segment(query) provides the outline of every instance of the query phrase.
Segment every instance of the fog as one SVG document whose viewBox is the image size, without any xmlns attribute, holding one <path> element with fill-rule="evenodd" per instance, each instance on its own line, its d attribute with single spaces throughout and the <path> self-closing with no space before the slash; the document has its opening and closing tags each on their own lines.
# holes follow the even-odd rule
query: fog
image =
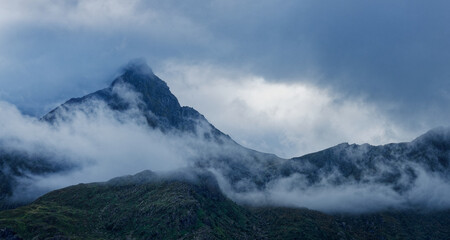
<svg viewBox="0 0 450 240">
<path fill-rule="evenodd" d="M 222 176 L 219 172 L 214 172 L 218 177 L 222 190 L 231 198 L 241 204 L 255 206 L 276 206 L 300 208 L 307 208 L 329 213 L 349 213 L 353 214 L 370 213 L 379 211 L 398 210 L 418 210 L 424 212 L 450 209 L 450 184 L 448 179 L 444 178 L 438 174 L 434 174 L 425 171 L 421 168 L 417 168 L 418 177 L 414 182 L 409 190 L 402 192 L 394 191 L 392 184 L 370 182 L 364 183 L 353 181 L 338 185 L 324 179 L 320 183 L 311 185 L 308 182 L 302 174 L 294 174 L 288 177 L 280 177 L 273 180 L 267 184 L 266 188 L 260 190 L 251 187 L 245 191 L 235 191 L 227 179 Z"/>
<path fill-rule="evenodd" d="M 412 209 L 435 210 L 448 209 L 450 205 L 450 182 L 446 174 L 449 168 L 434 172 L 421 164 L 406 161 L 399 163 L 381 162 L 372 169 L 363 169 L 362 179 L 358 180 L 345 176 L 335 168 L 330 171 L 318 171 L 320 180 L 312 183 L 308 179 L 308 171 L 312 171 L 314 167 L 306 161 L 288 160 L 279 158 L 274 155 L 258 153 L 241 147 L 225 137 L 221 143 L 205 138 L 203 133 L 211 131 L 211 126 L 204 122 L 198 122 L 196 132 L 184 132 L 177 130 L 162 131 L 148 126 L 145 118 L 138 108 L 141 100 L 140 95 L 124 85 L 118 85 L 112 90 L 131 106 L 126 111 L 113 111 L 103 101 L 91 100 L 60 113 L 59 119 L 52 123 L 24 115 L 12 104 L 0 101 L 0 143 L 5 152 L 24 152 L 31 156 L 43 156 L 50 162 L 67 165 L 69 169 L 50 174 L 34 175 L 22 169 L 23 176 L 15 178 L 17 182 L 10 200 L 15 201 L 31 200 L 51 190 L 75 184 L 109 180 L 114 177 L 136 173 L 147 169 L 168 175 L 172 172 L 189 171 L 193 169 L 211 172 L 217 178 L 219 186 L 225 195 L 243 205 L 303 207 L 330 213 L 359 213 L 397 209 Z M 401 178 L 392 182 L 381 182 L 381 177 L 393 171 L 400 171 Z M 287 175 L 281 173 L 282 166 L 289 166 L 293 171 Z M 395 190 L 395 184 L 405 186 L 404 190 Z M 352 156 L 363 156 L 364 152 L 354 152 Z M 413 169 L 414 177 L 407 174 L 408 169 Z M 4 165 L 2 171 L 8 172 Z"/>
<path fill-rule="evenodd" d="M 424 126 L 412 130 L 406 128 L 403 121 L 394 121 L 385 110 L 396 107 L 391 103 L 386 103 L 381 107 L 369 102 L 363 95 L 350 97 L 340 93 L 336 89 L 298 82 L 284 83 L 275 81 L 257 74 L 250 74 L 208 64 L 185 64 L 173 62 L 166 64 L 158 74 L 167 81 L 173 92 L 181 102 L 194 107 L 208 118 L 216 127 L 230 135 L 235 140 L 242 145 L 259 151 L 272 153 L 285 158 L 295 157 L 320 150 L 344 142 L 377 144 L 383 144 L 391 142 L 408 141 L 429 129 Z"/>
<path fill-rule="evenodd" d="M 95 101 L 84 105 L 73 111 L 65 113 L 70 116 L 70 121 L 59 121 L 53 125 L 35 118 L 22 115 L 15 106 L 4 102 L 0 102 L 0 123 L 1 129 L 0 137 L 3 148 L 7 151 L 24 151 L 30 154 L 44 154 L 51 157 L 51 161 L 64 161 L 77 167 L 72 171 L 45 177 L 35 176 L 21 182 L 30 184 L 29 189 L 35 191 L 42 192 L 82 182 L 104 181 L 114 177 L 138 172 L 145 169 L 150 169 L 156 171 L 166 171 L 187 166 L 187 159 L 190 155 L 188 143 L 192 137 L 187 135 L 182 137 L 173 135 L 148 127 L 144 117 L 137 112 L 136 108 L 132 108 L 122 113 L 111 111 L 102 101 Z M 124 92 L 123 96 L 129 99 L 134 99 L 130 92 Z"/>
</svg>

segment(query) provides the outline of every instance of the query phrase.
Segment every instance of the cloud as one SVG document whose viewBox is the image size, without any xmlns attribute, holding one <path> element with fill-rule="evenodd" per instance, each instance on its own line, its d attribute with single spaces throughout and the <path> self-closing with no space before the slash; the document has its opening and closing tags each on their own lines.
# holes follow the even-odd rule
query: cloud
<svg viewBox="0 0 450 240">
<path fill-rule="evenodd" d="M 375 180 L 383 176 L 382 168 L 388 168 L 385 170 L 393 170 L 392 166 L 381 164 L 374 174 L 363 175 L 363 180 L 359 181 L 344 178 L 343 182 L 336 184 L 335 178 L 342 178 L 342 173 L 335 171 L 331 174 L 321 174 L 319 182 L 311 184 L 306 175 L 295 173 L 286 177 L 278 176 L 269 181 L 263 188 L 257 186 L 249 179 L 243 179 L 236 183 L 232 183 L 223 173 L 221 169 L 211 169 L 217 178 L 222 191 L 229 197 L 240 204 L 255 206 L 277 206 L 299 208 L 307 208 L 329 213 L 347 213 L 356 214 L 395 210 L 412 210 L 428 211 L 445 210 L 450 207 L 449 193 L 450 183 L 447 178 L 439 173 L 434 173 L 427 170 L 422 166 L 406 161 L 405 166 L 413 166 L 418 178 L 408 183 L 411 188 L 401 191 L 396 191 L 393 187 L 395 183 Z M 406 172 L 401 172 L 403 178 Z M 253 165 L 257 168 L 261 166 Z"/>
<path fill-rule="evenodd" d="M 30 156 L 44 156 L 48 164 L 56 163 L 69 166 L 68 168 L 54 173 L 38 174 L 21 169 L 22 176 L 16 176 L 12 201 L 32 200 L 51 190 L 82 182 L 105 181 L 114 177 L 135 173 L 148 169 L 167 175 L 194 174 L 203 171 L 210 171 L 216 177 L 223 193 L 238 203 L 260 206 L 276 206 L 305 207 L 326 212 L 343 212 L 357 213 L 395 209 L 407 209 L 418 206 L 428 210 L 447 209 L 450 205 L 446 192 L 450 189 L 449 181 L 441 175 L 411 161 L 398 162 L 391 159 L 386 162 L 378 159 L 373 170 L 357 160 L 367 151 L 367 145 L 350 153 L 349 158 L 344 160 L 357 165 L 362 169 L 362 179 L 358 181 L 348 176 L 344 176 L 338 169 L 341 162 L 337 160 L 328 173 L 324 168 L 317 172 L 318 181 L 311 183 L 307 175 L 314 172 L 314 166 L 306 161 L 280 159 L 273 155 L 263 154 L 242 148 L 225 139 L 222 144 L 204 138 L 202 132 L 210 131 L 207 124 L 198 124 L 197 134 L 176 132 L 163 132 L 149 127 L 142 113 L 137 107 L 142 98 L 125 85 L 118 85 L 112 90 L 132 107 L 123 112 L 113 111 L 104 102 L 97 100 L 88 101 L 65 112 L 61 112 L 62 120 L 56 121 L 53 125 L 29 116 L 23 116 L 16 107 L 6 102 L 0 102 L 0 143 L 4 152 L 24 152 Z M 382 181 L 384 176 L 400 173 L 401 177 L 392 182 Z M 283 167 L 288 167 L 291 174 L 282 174 Z M 405 190 L 399 191 L 394 188 L 405 185 Z M 262 83 L 249 81 L 250 86 Z M 2 172 L 7 174 L 7 167 L 3 166 Z M 414 174 L 410 174 L 410 169 L 414 169 Z"/>
<path fill-rule="evenodd" d="M 144 117 L 134 107 L 122 114 L 109 109 L 103 101 L 93 101 L 65 114 L 70 121 L 58 122 L 55 126 L 35 118 L 22 115 L 15 106 L 4 102 L 0 102 L 0 123 L 1 129 L 0 138 L 3 151 L 12 152 L 24 152 L 32 156 L 46 156 L 50 162 L 69 164 L 71 171 L 61 171 L 54 174 L 33 175 L 25 169 L 20 170 L 30 177 L 19 180 L 23 183 L 15 187 L 22 188 L 20 196 L 31 190 L 30 196 L 36 197 L 35 192 L 42 194 L 50 190 L 82 182 L 105 181 L 114 177 L 135 173 L 145 169 L 151 169 L 155 171 L 168 171 L 188 166 L 188 160 L 192 155 L 189 149 L 189 143 L 194 137 L 189 135 L 174 136 L 149 127 Z M 115 91 L 129 101 L 136 101 L 137 96 L 128 90 L 120 88 Z"/>
<path fill-rule="evenodd" d="M 130 59 L 141 56 L 147 58 L 157 74 L 161 74 L 184 104 L 197 108 L 220 129 L 231 135 L 246 146 L 288 157 L 321 149 L 340 142 L 368 142 L 374 144 L 408 140 L 431 127 L 448 124 L 450 113 L 447 106 L 450 89 L 448 78 L 450 74 L 448 66 L 449 18 L 447 1 L 424 2 L 414 1 L 363 3 L 356 1 L 325 3 L 314 1 L 264 1 L 257 4 L 247 1 L 236 2 L 222 1 L 181 3 L 177 1 L 77 1 L 0 1 L 0 99 L 16 105 L 20 111 L 7 104 L 1 105 L 9 115 L 3 116 L 4 136 L 10 139 L 18 135 L 27 151 L 34 151 L 46 144 L 48 150 L 65 156 L 66 152 L 83 159 L 79 164 L 88 165 L 92 158 L 103 160 L 111 158 L 118 170 L 96 175 L 95 171 L 86 175 L 91 180 L 137 170 L 136 166 L 125 164 L 119 157 L 128 155 L 116 152 L 117 156 L 97 152 L 93 146 L 121 150 L 120 146 L 112 140 L 131 139 L 130 149 L 145 153 L 145 146 L 139 141 L 133 142 L 131 133 L 137 134 L 135 138 L 151 142 L 154 138 L 143 135 L 140 122 L 132 122 L 124 125 L 110 118 L 111 112 L 99 107 L 98 122 L 80 113 L 72 125 L 62 126 L 61 133 L 44 125 L 34 118 L 20 114 L 39 116 L 71 97 L 84 95 L 105 86 L 117 73 L 117 68 Z M 146 162 L 140 154 L 133 163 L 157 169 L 172 168 L 157 161 Z M 167 157 L 177 162 L 178 156 L 170 149 L 160 152 L 165 148 L 155 143 L 155 156 Z M 103 140 L 98 136 L 90 136 L 90 130 L 110 136 L 112 142 L 96 143 Z M 110 134 L 114 130 L 123 138 L 115 138 Z M 48 142 L 40 143 L 42 135 L 48 137 Z M 75 147 L 86 148 L 86 152 L 78 152 Z"/>
<path fill-rule="evenodd" d="M 97 30 L 104 28 L 107 32 L 110 28 L 117 29 L 125 28 L 133 22 L 133 27 L 139 28 L 152 21 L 157 22 L 162 15 L 148 8 L 140 8 L 140 1 L 133 0 L 128 2 L 118 1 L 111 1 L 107 3 L 100 1 L 82 1 L 61 2 L 47 1 L 42 1 L 30 3 L 26 1 L 3 2 L 0 26 L 7 27 L 14 24 L 34 24 L 47 26 L 51 25 L 63 28 L 75 29 L 81 27 L 89 28 Z M 149 27 L 155 27 L 152 23 Z"/>
<path fill-rule="evenodd" d="M 203 88 L 225 84 L 223 88 L 242 87 L 237 85 L 226 85 L 225 76 L 236 78 L 260 78 L 263 83 L 258 86 L 295 88 L 298 94 L 304 94 L 307 87 L 309 94 L 325 94 L 329 99 L 317 97 L 319 101 L 335 101 L 338 110 L 333 116 L 331 108 L 323 110 L 334 119 L 334 129 L 322 130 L 300 117 L 303 131 L 315 131 L 314 142 L 323 142 L 322 146 L 306 146 L 300 143 L 288 146 L 291 150 L 275 150 L 283 147 L 275 146 L 285 140 L 287 145 L 310 138 L 313 134 L 299 134 L 300 125 L 293 122 L 303 113 L 281 106 L 276 109 L 297 115 L 285 124 L 293 128 L 276 130 L 295 133 L 289 139 L 277 137 L 269 126 L 263 126 L 259 143 L 245 139 L 225 124 L 218 126 L 250 146 L 265 151 L 273 149 L 282 156 L 291 156 L 320 149 L 343 141 L 381 143 L 388 141 L 408 140 L 415 134 L 440 125 L 447 125 L 450 112 L 446 109 L 450 88 L 446 80 L 450 75 L 444 60 L 448 58 L 446 49 L 448 40 L 446 22 L 448 14 L 443 10 L 448 3 L 439 1 L 432 4 L 416 2 L 406 4 L 384 1 L 363 4 L 357 1 L 328 5 L 313 1 L 266 1 L 256 4 L 246 1 L 235 3 L 224 1 L 185 3 L 170 1 L 88 1 L 80 0 L 67 2 L 39 1 L 31 3 L 23 1 L 2 1 L 0 11 L 0 98 L 16 105 L 26 114 L 41 116 L 70 97 L 85 95 L 106 85 L 117 73 L 117 68 L 132 58 L 144 56 L 158 75 L 162 71 L 163 78 L 176 88 L 176 84 L 170 79 L 176 75 L 192 75 L 193 71 L 184 66 L 212 68 L 203 71 L 216 71 Z M 247 99 L 235 98 L 233 105 L 218 103 L 211 94 L 200 102 L 233 107 L 239 115 L 255 105 Z M 247 121 L 258 124 L 266 113 L 248 111 Z M 215 123 L 220 124 L 221 112 L 199 109 Z M 359 133 L 367 121 L 376 125 L 369 128 L 375 132 L 364 131 L 364 135 Z M 169 74 L 167 62 L 182 65 Z M 359 121 L 339 118 L 342 111 L 346 111 L 345 116 L 354 115 Z M 330 133 L 341 136 L 338 140 L 323 141 Z M 350 122 L 356 126 L 354 131 L 348 128 L 336 129 L 346 124 Z M 178 87 L 177 96 L 192 94 L 191 87 L 187 93 Z M 272 103 L 283 103 L 275 101 L 274 92 L 269 97 Z M 302 108 L 305 104 L 298 99 L 293 101 Z M 185 103 L 194 107 L 199 106 L 197 101 Z M 346 102 L 346 108 L 339 105 L 338 101 Z M 312 105 L 321 108 L 318 101 Z M 387 125 L 381 130 L 382 122 Z M 206 74 L 196 70 L 196 74 Z"/>
<path fill-rule="evenodd" d="M 43 1 L 28 3 L 24 1 L 11 2 L 3 1 L 0 20 L 0 87 L 4 90 L 1 94 L 2 99 L 15 104 L 28 114 L 40 116 L 71 96 L 83 95 L 102 87 L 115 76 L 118 68 L 130 59 L 141 56 L 146 57 L 154 66 L 161 58 L 166 58 L 178 50 L 188 55 L 197 51 L 198 46 L 208 46 L 211 40 L 206 30 L 183 15 L 174 14 L 168 9 L 163 9 L 156 3 L 152 6 L 147 6 L 141 1 L 113 1 L 106 3 L 102 1 L 77 1 L 65 2 Z M 178 39 L 185 39 L 181 43 Z"/>
<path fill-rule="evenodd" d="M 390 118 L 387 111 L 367 101 L 362 96 L 349 98 L 335 91 L 331 88 L 325 89 L 300 81 L 287 83 L 272 81 L 261 76 L 243 73 L 239 71 L 231 71 L 212 65 L 196 65 L 168 62 L 160 73 L 163 79 L 168 79 L 169 86 L 182 103 L 196 108 L 206 116 L 216 127 L 229 134 L 236 140 L 245 146 L 265 152 L 271 152 L 287 158 L 297 156 L 326 148 L 343 142 L 381 144 L 392 142 L 409 141 L 420 133 L 416 131 L 412 132 L 403 128 L 401 124 Z"/>
<path fill-rule="evenodd" d="M 448 69 L 444 63 L 448 57 L 447 44 L 449 36 L 446 24 L 449 20 L 446 12 L 448 1 L 436 1 L 432 3 L 379 1 L 375 3 L 362 3 L 358 1 L 327 4 L 315 1 L 264 1 L 257 4 L 246 1 L 231 3 L 224 1 L 181 3 L 174 1 L 107 1 L 89 1 L 79 0 L 70 2 L 38 1 L 31 3 L 23 1 L 1 1 L 0 24 L 0 70 L 1 88 L 8 92 L 4 97 L 30 112 L 42 114 L 66 95 L 80 95 L 85 91 L 94 90 L 108 79 L 116 68 L 131 58 L 142 56 L 147 58 L 155 69 L 165 60 L 190 61 L 212 64 L 226 68 L 260 76 L 271 81 L 311 82 L 326 88 L 331 86 L 339 91 L 353 96 L 363 94 L 370 100 L 381 106 L 388 102 L 395 102 L 399 108 L 391 109 L 390 114 L 401 120 L 412 129 L 426 125 L 435 126 L 444 123 L 450 114 L 442 103 L 448 99 Z M 52 90 L 44 94 L 30 91 L 40 85 Z M 37 101 L 42 104 L 35 106 L 28 103 Z M 14 96 L 22 92 L 23 100 Z"/>
</svg>

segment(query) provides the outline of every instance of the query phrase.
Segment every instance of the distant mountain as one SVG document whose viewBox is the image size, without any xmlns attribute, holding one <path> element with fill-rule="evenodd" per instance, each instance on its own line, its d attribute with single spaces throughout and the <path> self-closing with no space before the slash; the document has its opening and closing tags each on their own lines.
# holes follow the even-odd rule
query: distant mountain
<svg viewBox="0 0 450 240">
<path fill-rule="evenodd" d="M 158 129 L 165 133 L 176 134 L 186 134 L 198 137 L 204 143 L 225 149 L 222 153 L 218 152 L 203 152 L 195 164 L 200 168 L 220 168 L 230 176 L 238 179 L 249 176 L 248 161 L 256 160 L 269 164 L 283 160 L 274 155 L 262 153 L 242 147 L 207 121 L 205 117 L 193 108 L 185 106 L 182 107 L 165 82 L 155 75 L 145 62 L 138 60 L 129 63 L 124 69 L 123 73 L 112 81 L 111 86 L 79 98 L 73 98 L 44 115 L 41 120 L 54 125 L 60 125 L 72 120 L 79 111 L 90 114 L 93 106 L 103 103 L 113 111 L 123 115 L 132 114 L 144 117 L 149 128 Z M 0 176 L 6 180 L 1 184 L 0 209 L 15 206 L 5 201 L 13 193 L 17 178 L 26 178 L 32 175 L 42 175 L 69 170 L 76 167 L 61 161 L 61 165 L 53 166 L 55 161 L 47 161 L 46 156 L 29 156 L 26 152 L 14 151 L 0 154 Z M 18 171 L 9 171 L 10 168 L 18 168 Z M 207 150 L 207 145 L 201 144 L 203 148 Z M 18 155 L 22 157 L 10 158 Z M 255 176 L 260 175 L 255 172 Z M 134 112 L 137 108 L 138 112 Z"/>
<path fill-rule="evenodd" d="M 436 213 L 392 212 L 358 215 L 327 215 L 316 211 L 301 209 L 264 207 L 260 208 L 239 206 L 222 194 L 213 176 L 207 173 L 198 172 L 196 178 L 180 175 L 176 178 L 160 176 L 148 170 L 135 175 L 117 178 L 104 183 L 80 184 L 48 193 L 29 205 L 15 209 L 0 212 L 0 239 L 58 239 L 236 239 L 382 239 L 448 239 L 450 235 L 450 211 Z"/>
<path fill-rule="evenodd" d="M 61 124 L 65 121 L 70 121 L 73 113 L 77 111 L 90 111 L 89 106 L 99 101 L 106 103 L 108 107 L 117 112 L 123 112 L 132 108 L 139 108 L 139 114 L 145 117 L 149 127 L 156 128 L 166 132 L 187 132 L 195 134 L 197 127 L 207 128 L 209 132 L 203 132 L 205 138 L 214 139 L 218 142 L 226 141 L 230 143 L 234 143 L 229 137 L 218 130 L 212 125 L 199 113 L 195 109 L 188 107 L 181 107 L 176 97 L 171 93 L 167 84 L 155 75 L 145 62 L 137 60 L 129 63 L 122 74 L 114 80 L 110 86 L 80 98 L 73 98 L 43 116 L 41 120 L 54 124 Z M 34 175 L 45 175 L 68 170 L 77 167 L 61 159 L 55 161 L 51 160 L 52 156 L 32 154 L 25 151 L 3 147 L 2 140 L 0 139 L 0 183 L 0 209 L 10 208 L 30 200 L 28 199 L 10 201 L 8 200 L 13 194 L 14 190 L 19 184 L 19 179 L 28 178 Z M 131 93 L 131 99 L 126 99 L 122 94 Z"/>
<path fill-rule="evenodd" d="M 380 146 L 340 144 L 334 147 L 293 159 L 283 159 L 271 154 L 263 153 L 248 149 L 238 144 L 207 121 L 205 117 L 191 107 L 182 107 L 165 82 L 156 76 L 143 61 L 133 61 L 125 68 L 122 74 L 113 80 L 111 86 L 79 98 L 71 99 L 42 117 L 42 121 L 57 126 L 71 120 L 76 112 L 82 111 L 90 115 L 91 107 L 101 103 L 120 116 L 131 116 L 118 120 L 122 121 L 142 117 L 147 128 L 160 130 L 165 134 L 194 137 L 199 140 L 192 144 L 192 150 L 197 152 L 195 159 L 190 159 L 193 168 L 212 172 L 226 196 L 241 204 L 288 206 L 302 207 L 311 205 L 316 210 L 330 211 L 334 210 L 314 205 L 319 200 L 312 198 L 305 203 L 298 200 L 319 193 L 343 189 L 353 193 L 351 188 L 365 189 L 369 192 L 381 189 L 394 200 L 370 211 L 378 211 L 395 208 L 401 206 L 405 209 L 448 209 L 450 202 L 432 186 L 440 184 L 446 187 L 450 186 L 450 130 L 443 128 L 435 129 L 408 143 L 389 144 Z M 48 160 L 51 156 L 30 154 L 26 152 L 3 149 L 0 141 L 0 209 L 15 207 L 8 200 L 19 186 L 19 180 L 37 175 L 44 176 L 62 172 L 76 170 L 77 166 L 60 159 L 53 161 Z M 351 205 L 336 211 L 366 212 Z M 289 198 L 275 197 L 281 196 L 280 191 L 284 193 L 296 193 Z M 432 197 L 423 197 L 430 193 L 436 194 Z M 368 201 L 372 200 L 369 195 Z"/>
<path fill-rule="evenodd" d="M 141 60 L 136 60 L 129 63 L 125 68 L 123 74 L 116 78 L 109 87 L 92 93 L 80 98 L 72 98 L 65 103 L 51 111 L 42 118 L 44 121 L 54 122 L 58 120 L 67 120 L 67 113 L 69 113 L 74 109 L 92 101 L 104 101 L 112 110 L 119 111 L 124 111 L 133 107 L 137 107 L 146 119 L 149 126 L 166 131 L 176 129 L 176 130 L 194 132 L 199 124 L 205 124 L 211 127 L 212 134 L 227 137 L 208 122 L 203 115 L 191 107 L 181 106 L 175 96 L 170 92 L 169 88 L 165 82 L 155 75 L 147 64 Z M 120 95 L 118 88 L 125 88 L 121 90 L 132 92 L 136 94 L 136 102 L 131 101 Z M 136 106 L 130 106 L 135 103 Z"/>
<path fill-rule="evenodd" d="M 360 145 L 344 143 L 321 151 L 292 159 L 292 161 L 287 161 L 282 168 L 283 175 L 289 175 L 295 173 L 301 168 L 302 173 L 305 174 L 311 183 L 317 183 L 322 177 L 335 173 L 333 180 L 337 184 L 344 184 L 349 181 L 363 182 L 368 181 L 390 184 L 395 191 L 404 191 L 409 189 L 416 179 L 418 175 L 418 171 L 421 170 L 436 174 L 446 180 L 450 180 L 450 129 L 442 128 L 436 128 L 415 139 L 414 141 L 405 143 L 393 143 L 385 145 L 375 146 L 367 144 Z"/>
</svg>

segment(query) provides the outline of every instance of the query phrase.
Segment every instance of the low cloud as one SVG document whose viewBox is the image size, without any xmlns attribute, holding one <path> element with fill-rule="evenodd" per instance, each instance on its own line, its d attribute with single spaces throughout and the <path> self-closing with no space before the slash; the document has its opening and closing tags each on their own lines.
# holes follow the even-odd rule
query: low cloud
<svg viewBox="0 0 450 240">
<path fill-rule="evenodd" d="M 124 112 L 113 111 L 104 102 L 96 100 L 88 101 L 66 112 L 60 113 L 63 120 L 57 121 L 53 124 L 31 117 L 22 115 L 16 107 L 6 102 L 0 102 L 0 142 L 4 151 L 9 152 L 19 151 L 34 156 L 45 156 L 49 163 L 67 164 L 68 169 L 54 173 L 40 174 L 32 174 L 23 169 L 24 176 L 17 176 L 12 200 L 31 200 L 51 190 L 82 182 L 105 181 L 114 177 L 135 173 L 147 169 L 168 174 L 174 171 L 178 173 L 185 171 L 210 171 L 217 179 L 223 193 L 238 203 L 259 206 L 275 206 L 304 207 L 331 213 L 340 212 L 358 213 L 396 209 L 420 208 L 430 210 L 448 209 L 450 205 L 450 181 L 440 172 L 433 172 L 424 165 L 413 162 L 378 161 L 373 168 L 364 168 L 364 161 L 358 158 L 367 151 L 367 145 L 351 153 L 354 158 L 345 159 L 350 163 L 354 163 L 362 169 L 361 179 L 357 180 L 352 176 L 346 176 L 338 169 L 343 162 L 336 161 L 327 171 L 327 167 L 317 168 L 314 162 L 281 159 L 273 155 L 255 152 L 241 147 L 226 139 L 222 144 L 204 138 L 202 133 L 211 130 L 207 124 L 198 124 L 197 134 L 174 131 L 163 132 L 149 127 L 144 117 L 137 107 L 141 97 L 127 87 L 118 85 L 113 90 L 132 106 Z M 244 83 L 253 86 L 265 83 L 258 79 Z M 389 182 L 384 181 L 385 176 L 398 176 Z M 307 93 L 314 90 L 293 87 L 297 91 L 303 90 Z M 317 180 L 311 181 L 310 174 L 316 174 Z M 329 101 L 326 94 L 318 101 Z M 253 93 L 245 88 L 239 91 L 246 93 Z"/>
<path fill-rule="evenodd" d="M 28 176 L 31 178 L 20 180 L 26 185 L 27 181 L 31 185 L 21 191 L 31 190 L 42 193 L 54 189 L 82 182 L 104 181 L 114 177 L 138 172 L 145 169 L 150 169 L 156 171 L 167 171 L 185 167 L 190 156 L 189 143 L 194 137 L 189 135 L 181 136 L 172 135 L 149 127 L 144 117 L 134 108 L 122 113 L 116 112 L 108 108 L 104 102 L 98 101 L 92 101 L 67 114 L 70 120 L 58 122 L 54 125 L 36 118 L 22 115 L 16 107 L 5 102 L 0 102 L 0 123 L 1 129 L 0 138 L 3 150 L 7 152 L 25 152 L 31 155 L 40 155 L 51 156 L 50 161 L 66 163 L 74 166 L 72 171 L 67 171 L 45 176 Z M 134 101 L 136 97 L 130 92 L 123 89 L 117 89 L 126 99 Z"/>
<path fill-rule="evenodd" d="M 206 64 L 195 65 L 176 62 L 167 62 L 160 74 L 163 78 L 168 80 L 169 85 L 176 96 L 185 104 L 193 106 L 203 113 L 217 127 L 230 135 L 237 141 L 245 146 L 264 152 L 271 152 L 286 158 L 297 156 L 326 148 L 343 142 L 381 144 L 392 142 L 409 141 L 414 137 L 428 129 L 420 129 L 413 132 L 403 128 L 401 124 L 390 118 L 386 109 L 395 108 L 395 104 L 385 105 L 383 109 L 365 100 L 363 96 L 355 97 L 344 96 L 330 88 L 320 88 L 312 84 L 306 84 L 307 80 L 293 81 L 289 83 L 278 82 L 255 75 L 247 74 Z"/>
<path fill-rule="evenodd" d="M 373 103 L 384 109 L 386 102 L 395 102 L 399 107 L 388 112 L 412 130 L 425 125 L 429 128 L 446 123 L 450 113 L 446 106 L 449 96 L 449 69 L 445 63 L 449 56 L 448 46 L 449 38 L 447 23 L 449 19 L 446 9 L 450 6 L 447 1 L 438 1 L 431 3 L 418 1 L 408 4 L 379 1 L 372 3 L 363 3 L 354 0 L 343 3 L 326 3 L 315 1 L 264 1 L 257 4 L 247 1 L 233 2 L 217 0 L 207 4 L 201 2 L 189 3 L 133 0 L 127 1 L 112 0 L 107 2 L 95 0 L 54 1 L 46 0 L 32 2 L 22 0 L 12 1 L 2 0 L 0 11 L 0 88 L 5 92 L 0 92 L 2 98 L 19 106 L 21 110 L 34 115 L 41 114 L 69 96 L 81 95 L 96 89 L 107 81 L 114 70 L 127 59 L 139 56 L 145 56 L 154 67 L 167 60 L 202 62 L 261 76 L 267 81 L 282 82 L 316 83 L 321 87 L 330 86 L 354 97 L 362 93 Z"/>
<path fill-rule="evenodd" d="M 371 212 L 394 210 L 405 210 L 418 209 L 422 211 L 428 211 L 445 210 L 450 208 L 450 182 L 439 174 L 434 174 L 424 170 L 423 168 L 417 168 L 418 177 L 412 184 L 410 189 L 403 192 L 394 191 L 392 184 L 371 182 L 366 183 L 351 181 L 338 185 L 324 180 L 317 184 L 309 184 L 307 179 L 302 174 L 294 174 L 288 177 L 280 177 L 275 179 L 268 183 L 264 189 L 249 188 L 244 191 L 236 191 L 234 186 L 218 171 L 214 171 L 218 179 L 222 189 L 230 198 L 242 204 L 257 206 L 276 206 L 300 208 L 307 208 L 329 213 L 348 213 L 357 214 Z"/>
</svg>

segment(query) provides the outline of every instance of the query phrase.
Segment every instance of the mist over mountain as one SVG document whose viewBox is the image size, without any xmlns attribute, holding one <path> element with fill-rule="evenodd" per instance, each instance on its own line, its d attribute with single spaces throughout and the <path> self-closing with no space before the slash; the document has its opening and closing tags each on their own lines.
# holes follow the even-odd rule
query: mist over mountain
<svg viewBox="0 0 450 240">
<path fill-rule="evenodd" d="M 3 129 L 0 134 L 1 152 L 0 160 L 1 200 L 5 209 L 30 201 L 51 190 L 83 182 L 105 181 L 111 178 L 134 173 L 147 169 L 175 176 L 180 172 L 196 175 L 198 171 L 211 173 L 217 181 L 219 188 L 226 196 L 240 204 L 255 206 L 280 206 L 312 209 L 332 213 L 361 213 L 392 210 L 418 210 L 431 211 L 450 209 L 450 181 L 449 177 L 450 141 L 450 130 L 446 128 L 434 129 L 411 142 L 378 146 L 341 144 L 322 151 L 291 159 L 282 159 L 272 154 L 262 153 L 243 147 L 209 123 L 204 116 L 191 107 L 182 107 L 165 82 L 156 76 L 144 61 L 136 60 L 127 65 L 109 87 L 79 98 L 73 98 L 51 111 L 40 119 L 24 116 L 11 104 L 0 102 L 0 125 Z"/>
<path fill-rule="evenodd" d="M 330 215 L 303 208 L 265 207 L 251 207 L 239 205 L 227 198 L 221 191 L 215 178 L 211 173 L 195 171 L 194 175 L 184 171 L 169 175 L 156 173 L 148 170 L 137 174 L 114 178 L 106 182 L 79 184 L 50 192 L 28 205 L 14 209 L 0 212 L 0 238 L 13 239 L 120 239 L 125 236 L 134 239 L 283 239 L 333 239 L 337 240 L 348 239 L 358 240 L 377 239 L 447 239 L 449 235 L 450 211 L 429 212 L 411 211 L 394 211 L 355 215 L 341 214 Z"/>
<path fill-rule="evenodd" d="M 194 109 L 189 107 L 181 107 L 176 97 L 171 93 L 167 84 L 156 76 L 144 60 L 138 59 L 129 63 L 124 69 L 124 73 L 113 81 L 109 87 L 98 91 L 80 98 L 73 98 L 50 112 L 43 117 L 43 121 L 54 122 L 58 120 L 70 120 L 70 116 L 63 116 L 78 107 L 83 108 L 85 104 L 89 104 L 96 101 L 102 101 L 112 110 L 122 112 L 131 109 L 136 109 L 144 116 L 149 126 L 153 128 L 157 128 L 163 131 L 168 131 L 174 129 L 184 131 L 195 132 L 196 124 L 207 123 L 206 119 Z M 210 127 L 218 134 L 221 133 L 211 125 Z"/>
</svg>

